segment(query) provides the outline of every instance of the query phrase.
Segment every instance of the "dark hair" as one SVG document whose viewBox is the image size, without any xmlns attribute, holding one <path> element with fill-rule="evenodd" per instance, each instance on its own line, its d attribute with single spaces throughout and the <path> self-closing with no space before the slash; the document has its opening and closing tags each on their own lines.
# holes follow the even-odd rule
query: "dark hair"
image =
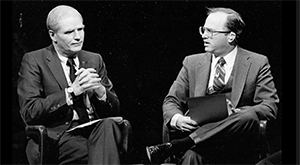
<svg viewBox="0 0 300 165">
<path fill-rule="evenodd" d="M 235 43 L 240 36 L 242 32 L 244 27 L 245 27 L 245 24 L 241 17 L 239 13 L 229 8 L 224 8 L 220 7 L 218 8 L 207 8 L 208 10 L 207 15 L 209 15 L 213 13 L 220 12 L 226 13 L 228 15 L 226 24 L 225 25 L 226 28 L 231 31 L 235 33 L 236 35 Z"/>
</svg>

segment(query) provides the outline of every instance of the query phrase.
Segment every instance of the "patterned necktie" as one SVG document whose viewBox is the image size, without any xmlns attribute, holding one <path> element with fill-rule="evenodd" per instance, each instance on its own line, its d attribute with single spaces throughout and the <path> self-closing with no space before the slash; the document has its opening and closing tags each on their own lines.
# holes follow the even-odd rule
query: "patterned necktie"
<svg viewBox="0 0 300 165">
<path fill-rule="evenodd" d="M 74 81 L 76 76 L 75 75 L 75 69 L 74 65 L 75 67 L 74 57 L 69 57 L 67 62 L 67 66 L 71 67 L 70 68 L 70 72 L 69 76 L 72 83 Z"/>
<path fill-rule="evenodd" d="M 216 91 L 220 91 L 225 85 L 225 70 L 224 65 L 226 62 L 222 56 L 218 61 L 216 67 L 216 68 L 213 84 L 213 90 Z"/>
<path fill-rule="evenodd" d="M 209 94 L 213 94 L 220 91 L 224 88 L 225 84 L 225 72 L 224 65 L 226 62 L 222 56 L 218 61 L 216 66 L 214 78 L 213 82 L 213 86 L 207 89 L 207 93 Z"/>
</svg>

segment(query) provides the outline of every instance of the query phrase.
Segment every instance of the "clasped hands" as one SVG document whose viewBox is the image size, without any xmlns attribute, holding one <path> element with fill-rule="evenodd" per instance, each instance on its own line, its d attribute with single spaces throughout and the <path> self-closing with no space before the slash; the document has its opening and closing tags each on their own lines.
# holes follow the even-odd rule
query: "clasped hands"
<svg viewBox="0 0 300 165">
<path fill-rule="evenodd" d="M 84 69 L 86 68 L 80 68 L 75 74 L 76 77 L 74 81 L 71 86 L 73 89 L 74 94 L 77 96 L 87 91 L 88 92 L 93 92 L 97 93 L 98 97 L 102 97 L 105 93 L 105 87 L 100 83 L 101 79 L 94 68 L 90 68 Z"/>
</svg>

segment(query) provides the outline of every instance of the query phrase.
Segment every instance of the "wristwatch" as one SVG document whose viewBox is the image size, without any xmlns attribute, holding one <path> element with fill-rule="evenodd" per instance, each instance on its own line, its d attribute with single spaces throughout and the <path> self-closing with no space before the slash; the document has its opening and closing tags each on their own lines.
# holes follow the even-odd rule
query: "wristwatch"
<svg viewBox="0 0 300 165">
<path fill-rule="evenodd" d="M 71 96 L 73 100 L 75 97 L 76 97 L 74 93 L 74 91 L 72 87 L 68 87 L 67 90 L 67 91 Z"/>
</svg>

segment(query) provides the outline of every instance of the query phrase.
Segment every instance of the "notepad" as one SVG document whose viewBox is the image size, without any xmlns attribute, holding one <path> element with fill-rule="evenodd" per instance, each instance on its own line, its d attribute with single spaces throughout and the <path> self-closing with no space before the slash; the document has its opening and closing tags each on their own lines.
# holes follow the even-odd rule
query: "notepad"
<svg viewBox="0 0 300 165">
<path fill-rule="evenodd" d="M 86 123 L 84 123 L 68 130 L 65 132 L 71 132 L 78 129 L 86 127 L 91 126 L 99 122 L 100 121 L 105 120 L 103 119 L 96 119 L 98 120 L 93 120 Z M 104 119 L 111 119 L 115 121 L 116 123 L 120 123 L 124 120 L 123 119 L 122 117 L 109 117 Z"/>
<path fill-rule="evenodd" d="M 205 125 L 205 124 L 219 121 L 225 119 L 228 115 L 226 99 L 225 94 L 220 94 L 216 95 L 211 95 L 196 97 L 188 99 L 187 104 L 188 102 L 189 111 L 186 115 L 192 118 L 191 119 L 197 122 L 199 126 Z"/>
</svg>

